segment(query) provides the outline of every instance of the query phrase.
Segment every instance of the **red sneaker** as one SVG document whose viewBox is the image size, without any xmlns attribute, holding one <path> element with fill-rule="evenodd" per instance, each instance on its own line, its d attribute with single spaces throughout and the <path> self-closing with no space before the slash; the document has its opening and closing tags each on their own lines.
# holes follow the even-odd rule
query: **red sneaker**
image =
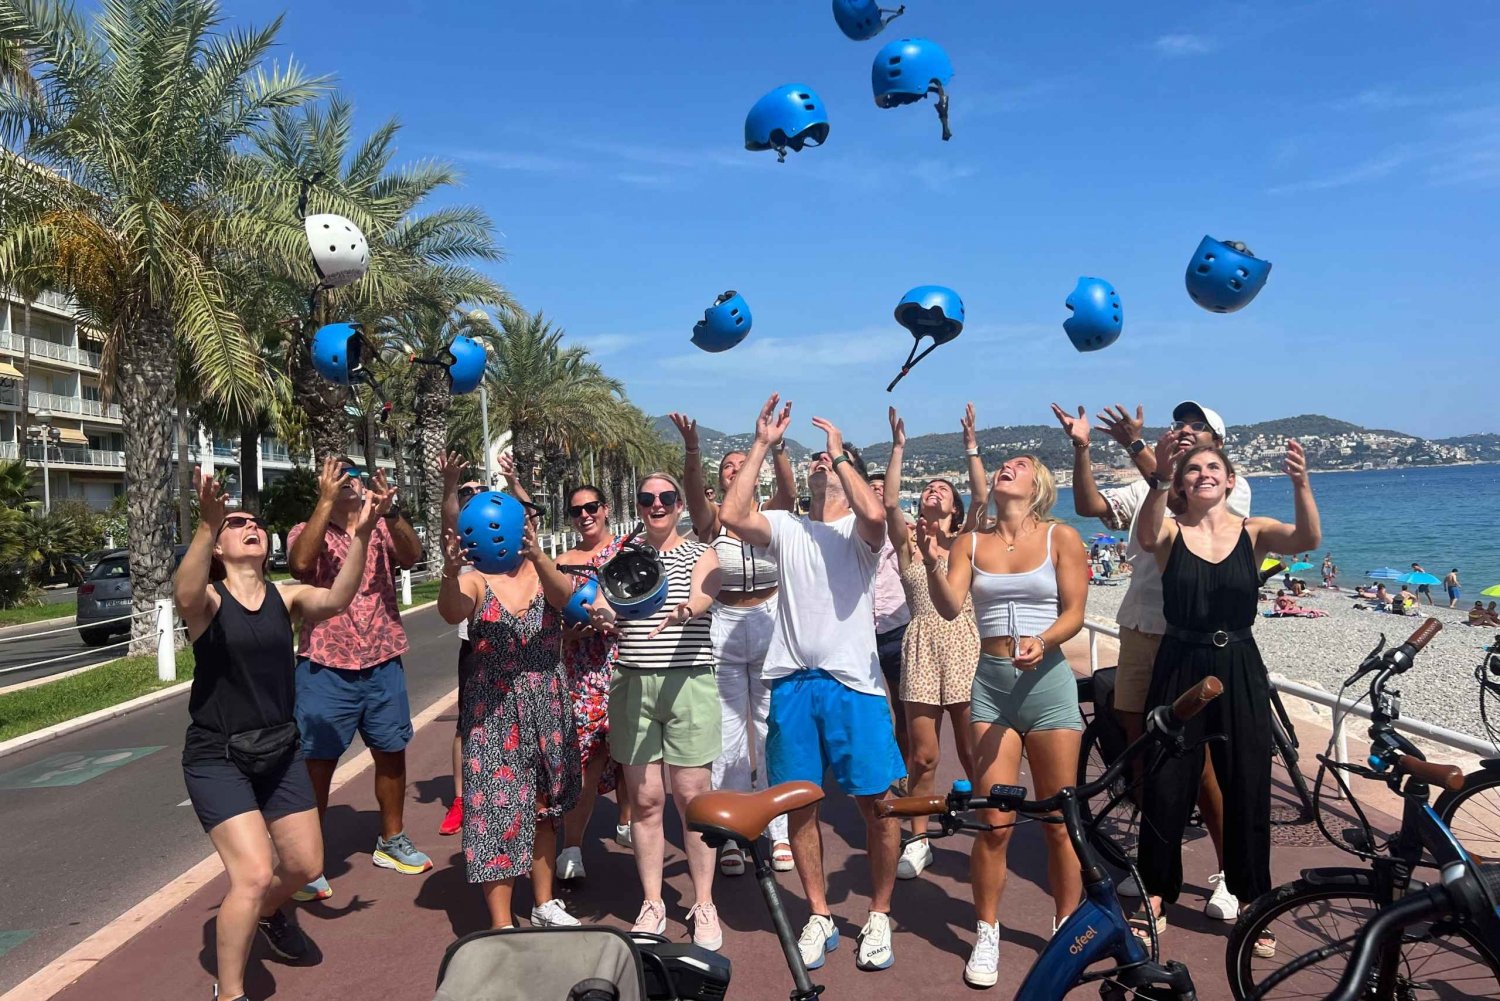
<svg viewBox="0 0 1500 1001">
<path fill-rule="evenodd" d="M 439 833 L 444 836 L 457 834 L 462 829 L 463 815 L 463 805 L 461 797 L 456 797 L 447 812 L 439 828 Z"/>
</svg>

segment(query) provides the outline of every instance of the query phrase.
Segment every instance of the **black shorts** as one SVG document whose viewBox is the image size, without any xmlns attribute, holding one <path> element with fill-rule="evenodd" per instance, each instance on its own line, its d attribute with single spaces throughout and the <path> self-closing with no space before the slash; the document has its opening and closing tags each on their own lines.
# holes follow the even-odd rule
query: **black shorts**
<svg viewBox="0 0 1500 1001">
<path fill-rule="evenodd" d="M 888 688 L 893 698 L 898 698 L 902 657 L 902 641 L 908 625 L 904 624 L 891 630 L 876 635 L 878 661 Z"/>
<path fill-rule="evenodd" d="M 460 647 L 458 665 L 458 672 L 459 704 L 463 705 L 464 690 L 468 681 L 470 672 L 469 667 L 469 661 L 472 650 L 471 642 L 467 639 L 462 639 Z M 456 718 L 456 729 L 462 735 L 462 715 L 460 711 Z"/>
<path fill-rule="evenodd" d="M 205 831 L 210 831 L 222 822 L 244 813 L 258 811 L 268 820 L 316 809 L 316 800 L 301 748 L 280 772 L 257 778 L 247 777 L 232 761 L 225 758 L 202 758 L 183 762 L 185 784 L 193 807 Z"/>
</svg>

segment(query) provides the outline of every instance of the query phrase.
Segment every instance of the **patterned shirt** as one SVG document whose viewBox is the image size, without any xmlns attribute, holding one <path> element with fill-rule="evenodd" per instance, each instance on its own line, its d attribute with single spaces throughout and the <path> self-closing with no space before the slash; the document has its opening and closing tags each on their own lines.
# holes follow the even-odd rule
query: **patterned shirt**
<svg viewBox="0 0 1500 1001">
<path fill-rule="evenodd" d="M 379 519 L 371 537 L 359 590 L 346 611 L 325 621 L 303 626 L 297 654 L 323 666 L 349 670 L 369 668 L 400 656 L 408 649 L 408 640 L 401 622 L 395 587 L 396 560 L 394 540 L 384 519 Z M 325 532 L 324 544 L 308 574 L 297 578 L 304 583 L 325 588 L 332 586 L 348 553 L 352 538 L 344 529 L 331 523 Z M 306 526 L 305 522 L 294 527 L 288 535 L 288 551 L 293 547 Z"/>
</svg>

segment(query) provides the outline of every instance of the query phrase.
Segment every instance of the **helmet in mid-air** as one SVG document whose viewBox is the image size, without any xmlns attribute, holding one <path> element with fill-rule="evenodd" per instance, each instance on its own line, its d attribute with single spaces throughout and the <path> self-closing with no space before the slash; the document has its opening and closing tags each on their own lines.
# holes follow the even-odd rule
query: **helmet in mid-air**
<svg viewBox="0 0 1500 1001">
<path fill-rule="evenodd" d="M 801 84 L 789 84 L 777 88 L 764 95 L 754 104 L 745 121 L 745 145 L 747 150 L 755 151 L 776 150 L 779 161 L 785 161 L 786 150 L 801 151 L 805 145 L 818 146 L 825 142 L 829 131 L 829 123 L 823 103 L 811 89 Z"/>
<path fill-rule="evenodd" d="M 948 122 L 948 98 L 945 88 L 953 76 L 953 66 L 945 50 L 935 42 L 922 38 L 907 38 L 890 42 L 878 52 L 872 66 L 872 86 L 875 102 L 880 108 L 891 108 L 923 100 L 931 92 L 937 93 L 937 111 L 943 130 L 943 140 L 949 140 L 952 134 Z"/>
<path fill-rule="evenodd" d="M 1104 349 L 1119 338 L 1122 328 L 1122 313 L 1119 295 L 1111 284 L 1103 279 L 1088 277 L 1080 277 L 1075 288 L 1065 301 L 1066 307 L 1073 313 L 1063 324 L 1065 331 L 1076 349 L 1082 352 Z"/>
<path fill-rule="evenodd" d="M 857 41 L 867 40 L 880 33 L 889 22 L 904 13 L 904 5 L 895 10 L 880 8 L 875 0 L 833 0 L 833 14 L 838 25 L 846 36 Z"/>
<path fill-rule="evenodd" d="M 329 213 L 307 215 L 303 221 L 307 238 L 314 262 L 314 266 L 323 287 L 336 288 L 351 284 L 366 275 L 369 264 L 369 250 L 365 237 L 358 227 L 345 217 Z"/>
<path fill-rule="evenodd" d="M 1249 304 L 1264 286 L 1272 266 L 1270 262 L 1255 257 L 1245 244 L 1235 241 L 1220 241 L 1205 235 L 1188 266 L 1185 275 L 1186 288 L 1192 300 L 1205 309 L 1220 313 L 1234 312 Z"/>
<path fill-rule="evenodd" d="M 712 306 L 705 311 L 704 318 L 694 325 L 692 343 L 704 351 L 721 352 L 732 348 L 741 342 L 750 332 L 752 319 L 748 305 L 739 293 L 731 290 L 721 294 Z"/>
<path fill-rule="evenodd" d="M 938 346 L 954 339 L 961 333 L 964 323 L 964 305 L 958 294 L 949 287 L 927 285 L 910 289 L 894 309 L 895 319 L 912 334 L 914 341 L 907 360 L 901 371 L 888 387 L 888 392 L 894 388 L 915 364 Z M 917 354 L 923 336 L 931 338 L 933 343 Z"/>
</svg>

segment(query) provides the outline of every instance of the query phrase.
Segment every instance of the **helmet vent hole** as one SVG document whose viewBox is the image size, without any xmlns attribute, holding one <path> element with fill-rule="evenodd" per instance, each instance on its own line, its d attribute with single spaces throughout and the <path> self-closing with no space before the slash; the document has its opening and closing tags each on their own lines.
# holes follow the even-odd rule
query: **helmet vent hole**
<svg viewBox="0 0 1500 1001">
<path fill-rule="evenodd" d="M 1206 274 L 1210 272 L 1211 268 L 1206 264 L 1200 264 L 1197 269 L 1198 274 Z"/>
<path fill-rule="evenodd" d="M 336 253 L 337 249 L 336 245 L 330 245 L 329 250 L 330 253 Z"/>
<path fill-rule="evenodd" d="M 800 93 L 797 95 L 800 100 L 807 101 L 811 101 L 811 95 L 807 93 Z"/>
<path fill-rule="evenodd" d="M 1247 269 L 1241 267 L 1237 268 L 1237 272 L 1240 278 L 1248 278 L 1248 273 Z"/>
<path fill-rule="evenodd" d="M 889 58 L 888 64 L 892 66 L 898 65 L 901 61 L 901 56 L 897 55 Z"/>
<path fill-rule="evenodd" d="M 804 109 L 810 111 L 816 111 L 816 105 L 810 101 L 809 101 L 804 104 Z"/>
<path fill-rule="evenodd" d="M 1112 316 L 1112 322 L 1119 322 L 1121 317 L 1117 314 Z"/>
<path fill-rule="evenodd" d="M 1230 287 L 1235 290 L 1238 291 L 1242 289 L 1242 282 L 1237 278 L 1230 278 L 1229 283 Z"/>
<path fill-rule="evenodd" d="M 463 530 L 465 535 L 468 536 L 473 534 L 473 530 L 472 526 L 466 526 Z"/>
<path fill-rule="evenodd" d="M 1206 261 L 1211 262 L 1216 259 L 1214 253 L 1207 253 L 1203 256 Z"/>
</svg>

